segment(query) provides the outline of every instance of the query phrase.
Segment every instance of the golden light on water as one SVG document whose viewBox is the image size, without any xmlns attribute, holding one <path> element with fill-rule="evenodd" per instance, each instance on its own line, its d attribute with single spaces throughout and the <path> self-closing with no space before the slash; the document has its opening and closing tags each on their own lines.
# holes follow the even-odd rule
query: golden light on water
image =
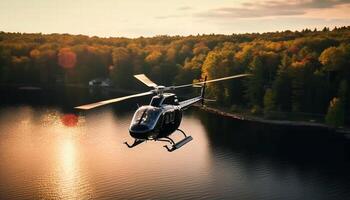
<svg viewBox="0 0 350 200">
<path fill-rule="evenodd" d="M 80 189 L 82 185 L 86 188 L 87 183 L 82 176 L 81 172 L 79 168 L 78 155 L 76 147 L 75 142 L 72 138 L 67 138 L 62 140 L 59 146 L 60 150 L 59 153 L 59 164 L 56 176 L 58 181 L 58 189 L 59 195 L 61 199 L 86 199 L 86 193 Z"/>
<path fill-rule="evenodd" d="M 62 166 L 63 172 L 70 172 L 67 174 L 71 174 L 72 171 L 73 173 L 72 169 L 76 167 L 75 158 L 76 160 L 76 152 L 74 144 L 72 140 L 71 139 L 67 139 L 63 141 L 62 140 L 60 156 L 62 162 Z"/>
<path fill-rule="evenodd" d="M 91 194 L 89 184 L 86 179 L 82 173 L 81 165 L 79 155 L 79 138 L 81 135 L 81 131 L 79 121 L 79 116 L 72 114 L 65 114 L 63 115 L 53 117 L 57 120 L 60 119 L 62 123 L 56 123 L 56 131 L 60 134 L 60 138 L 57 144 L 57 168 L 55 171 L 55 176 L 52 180 L 57 183 L 57 188 L 58 196 L 62 199 L 88 199 Z M 85 121 L 80 118 L 80 122 Z"/>
<path fill-rule="evenodd" d="M 47 166 L 44 170 L 48 170 L 49 174 L 43 175 L 43 179 L 40 188 L 42 191 L 42 196 L 46 198 L 71 199 L 89 199 L 91 194 L 89 183 L 83 173 L 82 173 L 79 150 L 79 139 L 84 132 L 82 128 L 85 121 L 83 117 L 72 114 L 63 114 L 57 111 L 51 110 L 43 114 L 38 124 L 42 129 L 46 133 L 42 139 L 50 142 L 45 145 L 41 146 L 42 150 L 46 151 L 44 154 L 49 157 L 47 161 L 49 162 Z"/>
<path fill-rule="evenodd" d="M 123 141 L 132 141 L 128 132 L 128 128 L 131 115 L 120 118 L 116 117 L 111 111 L 83 116 L 76 116 L 72 114 L 65 114 L 55 109 L 35 110 L 31 108 L 17 108 L 4 114 L 6 123 L 0 124 L 0 128 L 10 134 L 1 136 L 0 157 L 2 161 L 0 169 L 8 173 L 6 183 L 8 188 L 16 188 L 10 190 L 17 192 L 7 195 L 12 196 L 20 195 L 32 197 L 32 199 L 90 199 L 109 196 L 110 195 L 124 199 L 154 192 L 154 188 L 186 189 L 191 180 L 182 184 L 182 180 L 190 176 L 194 180 L 206 179 L 195 172 L 203 170 L 211 170 L 207 166 L 209 160 L 208 155 L 207 141 L 205 137 L 200 137 L 195 135 L 202 128 L 196 120 L 197 125 L 193 125 L 193 119 L 189 118 L 183 122 L 184 129 L 191 133 L 196 139 L 179 151 L 170 155 L 163 147 L 164 143 L 150 142 L 131 150 L 123 145 Z M 183 163 L 192 163 L 190 168 L 183 169 Z M 175 134 L 174 139 L 181 140 L 181 134 Z M 11 113 L 21 113 L 15 116 Z M 174 160 L 181 163 L 174 164 Z M 136 187 L 138 194 L 134 194 Z"/>
</svg>

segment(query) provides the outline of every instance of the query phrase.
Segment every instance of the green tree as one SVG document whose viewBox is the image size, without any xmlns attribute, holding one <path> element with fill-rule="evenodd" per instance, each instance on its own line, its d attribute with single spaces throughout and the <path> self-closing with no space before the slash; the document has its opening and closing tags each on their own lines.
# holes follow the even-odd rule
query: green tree
<svg viewBox="0 0 350 200">
<path fill-rule="evenodd" d="M 275 104 L 274 97 L 272 89 L 267 89 L 264 96 L 264 113 L 265 117 L 267 117 L 268 118 L 272 116 L 271 112 L 275 110 Z"/>
<path fill-rule="evenodd" d="M 291 59 L 288 55 L 285 54 L 282 59 L 281 64 L 279 67 L 275 80 L 272 87 L 275 99 L 276 109 L 282 111 L 287 111 L 287 112 L 291 111 L 291 107 L 292 101 L 291 102 L 292 92 L 292 80 L 290 75 Z"/>
<path fill-rule="evenodd" d="M 344 116 L 345 118 L 344 109 L 344 105 L 341 99 L 335 97 L 330 101 L 327 114 L 325 120 L 327 124 L 333 126 L 337 127 L 345 125 L 344 124 Z"/>
<path fill-rule="evenodd" d="M 0 82 L 4 82 L 4 83 L 8 82 L 11 77 L 10 76 L 11 58 L 11 53 L 10 49 L 8 49 L 1 45 L 0 48 Z"/>
<path fill-rule="evenodd" d="M 346 116 L 349 116 L 350 112 L 349 94 L 348 89 L 348 84 L 347 80 L 342 80 L 340 83 L 339 89 L 338 92 L 338 97 L 342 100 L 344 111 L 345 119 L 343 120 L 346 120 Z"/>
<path fill-rule="evenodd" d="M 248 77 L 246 83 L 246 94 L 245 94 L 251 106 L 257 106 L 262 107 L 263 103 L 264 89 L 265 86 L 264 75 L 263 63 L 259 57 L 255 57 L 250 65 L 250 71 L 252 75 L 253 76 Z"/>
</svg>

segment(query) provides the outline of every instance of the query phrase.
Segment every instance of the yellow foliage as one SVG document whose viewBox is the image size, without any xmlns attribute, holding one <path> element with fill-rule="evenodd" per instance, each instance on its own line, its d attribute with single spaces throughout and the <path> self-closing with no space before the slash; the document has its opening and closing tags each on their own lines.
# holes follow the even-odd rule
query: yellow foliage
<svg viewBox="0 0 350 200">
<path fill-rule="evenodd" d="M 30 52 L 30 56 L 31 58 L 35 58 L 36 59 L 40 57 L 40 51 L 36 49 L 35 49 Z"/>
<path fill-rule="evenodd" d="M 155 64 L 159 62 L 161 58 L 162 54 L 160 51 L 154 51 L 150 53 L 145 59 L 146 62 L 150 64 Z"/>
</svg>

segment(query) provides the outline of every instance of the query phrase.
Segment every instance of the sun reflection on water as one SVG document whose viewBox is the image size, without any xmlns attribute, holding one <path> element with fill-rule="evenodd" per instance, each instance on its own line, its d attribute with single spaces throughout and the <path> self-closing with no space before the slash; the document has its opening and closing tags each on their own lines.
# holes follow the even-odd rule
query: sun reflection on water
<svg viewBox="0 0 350 200">
<path fill-rule="evenodd" d="M 49 136 L 55 153 L 52 160 L 53 173 L 50 174 L 50 179 L 45 181 L 50 187 L 46 189 L 45 198 L 72 199 L 91 199 L 91 192 L 89 182 L 83 172 L 81 161 L 81 151 L 79 142 L 84 134 L 84 130 L 83 126 L 85 121 L 84 117 L 71 114 L 64 114 L 54 111 L 45 113 L 40 121 L 42 121 L 41 125 L 49 135 L 44 135 L 47 141 Z"/>
<path fill-rule="evenodd" d="M 61 198 L 66 199 L 75 199 L 79 197 L 78 192 L 77 178 L 79 177 L 79 172 L 77 169 L 77 164 L 78 164 L 76 160 L 77 158 L 75 146 L 74 142 L 70 139 L 64 139 L 66 140 L 62 141 L 60 155 L 60 162 L 59 171 L 57 175 L 59 176 L 59 185 L 60 189 L 59 190 Z"/>
<path fill-rule="evenodd" d="M 56 176 L 59 185 L 57 185 L 60 198 L 63 199 L 89 199 L 90 193 L 89 189 L 90 189 L 88 182 L 82 172 L 80 164 L 79 151 L 79 143 L 78 138 L 79 132 L 79 128 L 77 127 L 74 128 L 61 126 L 62 134 L 66 134 L 64 136 L 58 144 L 59 151 L 58 152 L 58 167 Z"/>
</svg>

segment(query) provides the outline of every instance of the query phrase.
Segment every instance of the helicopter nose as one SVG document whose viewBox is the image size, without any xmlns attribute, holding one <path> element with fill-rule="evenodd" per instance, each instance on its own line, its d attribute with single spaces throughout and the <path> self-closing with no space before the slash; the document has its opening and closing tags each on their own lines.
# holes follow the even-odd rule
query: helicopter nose
<svg viewBox="0 0 350 200">
<path fill-rule="evenodd" d="M 135 138 L 136 139 L 148 139 L 148 134 L 146 133 L 140 133 L 130 132 L 131 137 Z"/>
<path fill-rule="evenodd" d="M 140 139 L 147 139 L 149 135 L 149 131 L 150 133 L 149 127 L 139 124 L 141 125 L 135 125 L 131 126 L 129 130 L 130 134 L 133 138 Z"/>
</svg>

